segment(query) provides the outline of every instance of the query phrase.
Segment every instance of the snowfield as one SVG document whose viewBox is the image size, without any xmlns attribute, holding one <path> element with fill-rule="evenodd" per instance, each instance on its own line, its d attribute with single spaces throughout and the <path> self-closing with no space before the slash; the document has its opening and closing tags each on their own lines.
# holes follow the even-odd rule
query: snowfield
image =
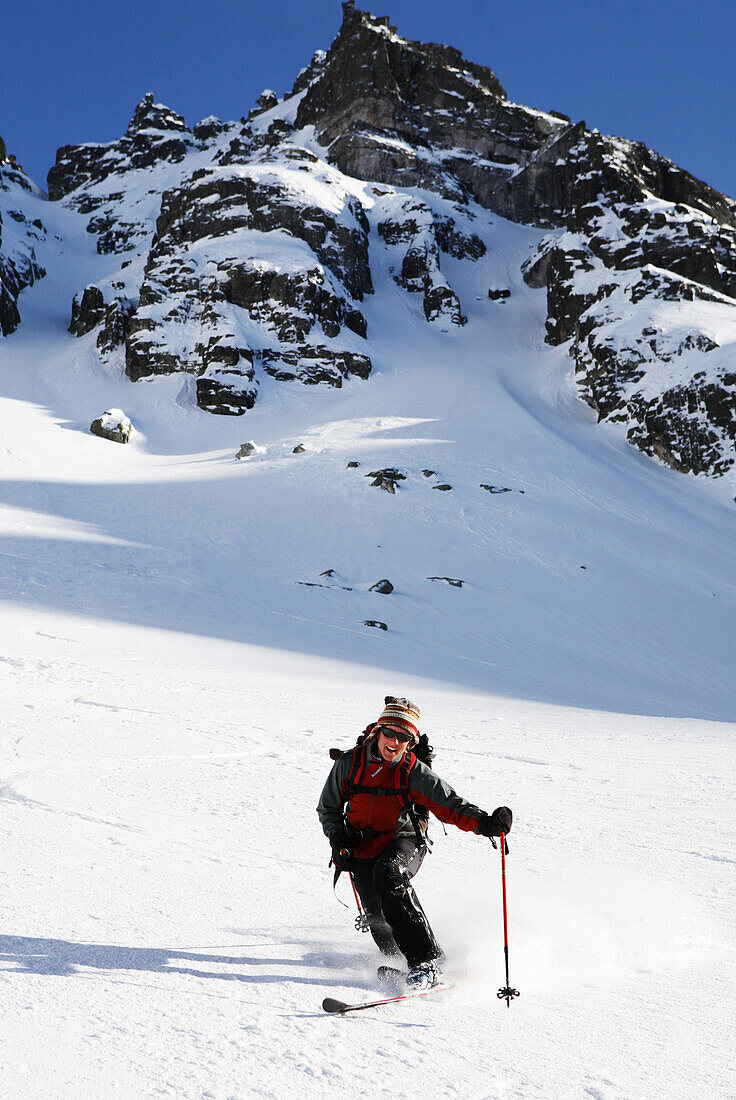
<svg viewBox="0 0 736 1100">
<path fill-rule="evenodd" d="M 0 974 L 2 1094 L 11 1097 L 342 1097 L 651 1100 L 734 1097 L 734 880 L 733 807 L 736 628 L 736 512 L 733 481 L 687 478 L 645 458 L 578 400 L 567 355 L 544 344 L 544 292 L 526 288 L 518 269 L 541 235 L 478 210 L 472 226 L 489 248 L 478 263 L 442 262 L 470 322 L 444 333 L 391 278 L 391 251 L 371 242 L 375 296 L 364 301 L 375 373 L 336 390 L 264 381 L 257 406 L 243 418 L 213 417 L 194 408 L 190 381 L 172 377 L 134 383 L 97 359 L 93 334 L 78 340 L 66 332 L 73 293 L 113 275 L 118 258 L 98 255 L 79 215 L 31 196 L 50 232 L 39 257 L 49 274 L 20 296 L 21 327 L 0 344 L 0 821 Z M 486 810 L 507 802 L 516 814 L 508 863 L 511 982 L 522 994 L 508 1010 L 495 993 L 504 984 L 499 856 L 484 839 L 434 827 L 435 847 L 416 882 L 447 958 L 448 993 L 343 1019 L 321 1013 L 323 996 L 362 1000 L 376 993 L 376 949 L 355 930 L 347 881 L 332 895 L 329 850 L 314 812 L 333 744 L 347 747 L 380 710 L 385 693 L 406 694 L 420 705 L 441 775 Z M 135 430 L 126 447 L 89 435 L 90 421 L 112 408 L 124 410 Z M 372 486 L 368 474 L 389 466 L 406 475 L 393 496 Z M 236 462 L 237 447 L 251 437 L 264 452 Z M 488 286 L 512 290 L 506 301 L 488 300 Z M 395 586 L 389 596 L 369 591 L 383 577 Z"/>
</svg>

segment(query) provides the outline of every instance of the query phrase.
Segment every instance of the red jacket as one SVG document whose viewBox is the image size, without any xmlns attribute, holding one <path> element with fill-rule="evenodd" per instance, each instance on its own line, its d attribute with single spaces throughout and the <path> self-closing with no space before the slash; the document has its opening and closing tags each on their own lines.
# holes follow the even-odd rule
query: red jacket
<svg viewBox="0 0 736 1100">
<path fill-rule="evenodd" d="M 345 828 L 345 819 L 349 828 L 359 834 L 361 830 L 374 831 L 378 836 L 358 837 L 353 844 L 354 857 L 361 859 L 375 859 L 395 837 L 416 835 L 408 808 L 413 805 L 425 807 L 441 821 L 455 825 L 465 831 L 477 832 L 478 821 L 484 812 L 463 799 L 442 779 L 408 750 L 399 761 L 388 763 L 374 753 L 375 742 L 369 741 L 367 746 L 358 746 L 342 755 L 333 768 L 323 790 L 317 810 L 327 837 Z"/>
</svg>

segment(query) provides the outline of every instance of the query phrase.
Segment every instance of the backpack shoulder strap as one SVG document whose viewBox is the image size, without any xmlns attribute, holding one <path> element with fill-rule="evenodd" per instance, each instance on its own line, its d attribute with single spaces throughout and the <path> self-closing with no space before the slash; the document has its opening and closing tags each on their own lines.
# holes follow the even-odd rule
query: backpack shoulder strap
<svg viewBox="0 0 736 1100">
<path fill-rule="evenodd" d="M 412 804 L 412 800 L 409 794 L 409 775 L 416 762 L 416 758 L 410 750 L 407 750 L 399 766 L 396 770 L 395 787 L 403 807 L 405 808 Z"/>
<path fill-rule="evenodd" d="M 414 803 L 411 797 L 409 789 L 409 776 L 417 761 L 417 757 L 411 751 L 407 751 L 397 771 L 396 788 L 403 808 L 406 809 L 415 833 L 418 844 L 426 849 L 431 850 L 431 842 L 427 834 L 426 823 L 424 829 L 421 828 Z"/>
<path fill-rule="evenodd" d="M 350 770 L 342 788 L 342 792 L 343 803 L 349 802 L 351 797 L 359 783 L 360 776 L 363 770 L 365 759 L 364 748 L 362 744 L 357 744 L 352 751 L 352 758 Z"/>
</svg>

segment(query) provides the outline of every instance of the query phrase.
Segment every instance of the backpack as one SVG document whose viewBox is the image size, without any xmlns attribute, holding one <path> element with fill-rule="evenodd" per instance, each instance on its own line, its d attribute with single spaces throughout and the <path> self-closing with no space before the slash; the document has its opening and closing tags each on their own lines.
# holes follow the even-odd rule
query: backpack
<svg viewBox="0 0 736 1100">
<path fill-rule="evenodd" d="M 406 799 L 405 805 L 419 842 L 430 848 L 431 844 L 427 835 L 427 831 L 429 823 L 429 812 L 426 807 L 411 803 L 408 799 L 406 786 L 405 769 L 402 769 L 401 791 Z M 435 753 L 434 748 L 429 742 L 426 734 L 421 734 L 417 743 L 411 747 L 411 751 L 420 762 L 431 768 Z M 358 736 L 355 747 L 344 751 L 354 753 L 356 747 L 362 746 L 375 728 L 375 724 L 371 724 Z M 332 747 L 329 751 L 330 758 L 334 761 L 339 760 L 344 754 L 343 750 Z M 348 783 L 347 795 L 349 799 L 352 780 L 352 776 Z"/>
</svg>

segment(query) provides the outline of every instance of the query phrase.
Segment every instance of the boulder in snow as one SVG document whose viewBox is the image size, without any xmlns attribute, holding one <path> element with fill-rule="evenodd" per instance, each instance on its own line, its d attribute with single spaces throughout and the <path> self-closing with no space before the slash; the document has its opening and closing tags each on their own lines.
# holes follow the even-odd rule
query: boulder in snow
<svg viewBox="0 0 736 1100">
<path fill-rule="evenodd" d="M 121 409 L 110 409 L 103 413 L 101 417 L 94 420 L 90 426 L 90 433 L 120 443 L 128 443 L 133 430 L 131 422 Z"/>
<path fill-rule="evenodd" d="M 370 587 L 369 591 L 373 592 L 377 592 L 381 594 L 391 594 L 394 590 L 394 585 L 387 579 L 380 580 Z"/>
<path fill-rule="evenodd" d="M 239 460 L 254 455 L 265 453 L 265 449 L 259 446 L 252 440 L 242 443 L 235 457 Z"/>
</svg>

